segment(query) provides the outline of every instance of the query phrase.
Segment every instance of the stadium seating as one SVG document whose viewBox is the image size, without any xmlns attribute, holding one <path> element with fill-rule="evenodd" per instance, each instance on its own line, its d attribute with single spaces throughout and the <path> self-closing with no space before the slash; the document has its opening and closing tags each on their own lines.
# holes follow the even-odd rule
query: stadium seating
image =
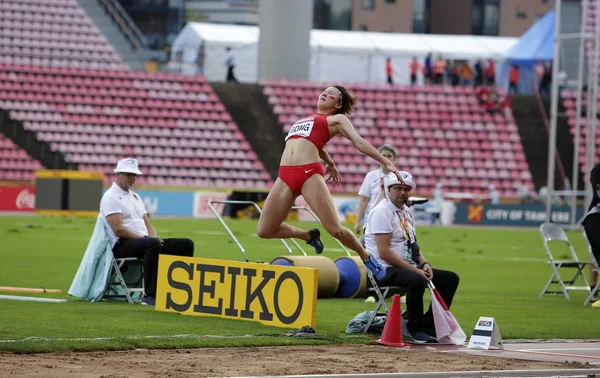
<svg viewBox="0 0 600 378">
<path fill-rule="evenodd" d="M 76 0 L 1 0 L 0 5 L 0 63 L 71 67 L 111 69 L 127 69 L 121 58 L 80 6 Z"/>
<path fill-rule="evenodd" d="M 508 122 L 499 114 L 491 115 L 483 111 L 471 87 L 425 86 L 396 86 L 392 87 L 366 84 L 349 84 L 348 86 L 359 99 L 356 113 L 350 117 L 358 133 L 377 147 L 385 142 L 393 145 L 398 153 L 397 168 L 411 171 L 417 179 L 417 191 L 419 195 L 431 195 L 437 182 L 443 183 L 447 192 L 468 192 L 477 195 L 487 195 L 489 184 L 494 184 L 502 197 L 516 197 L 518 186 L 522 183 L 534 189 L 529 168 L 526 162 L 516 125 L 512 122 Z M 263 80 L 261 84 L 286 133 L 296 120 L 315 111 L 318 95 L 327 84 L 306 82 L 290 82 L 283 80 Z M 367 171 L 377 167 L 373 160 L 357 152 L 347 139 L 336 138 L 326 146 L 335 161 L 344 181 L 344 186 L 330 187 L 333 192 L 357 192 Z"/>
<path fill-rule="evenodd" d="M 0 181 L 4 180 L 8 181 L 21 180 L 25 180 L 30 181 L 34 179 L 34 171 L 43 168 L 39 162 L 28 155 L 25 150 L 22 149 L 15 145 L 11 140 L 0 134 Z"/>
<path fill-rule="evenodd" d="M 131 71 L 79 69 L 60 67 L 35 67 L 24 65 L 0 64 L 0 107 L 9 111 L 12 118 L 22 121 L 26 129 L 36 131 L 38 139 L 49 142 L 53 150 L 61 150 L 70 162 L 78 163 L 81 171 L 101 170 L 107 174 L 107 182 L 112 181 L 112 172 L 117 160 L 125 156 L 134 156 L 138 158 L 145 174 L 140 180 L 141 184 L 207 187 L 266 188 L 272 184 L 270 177 L 210 86 L 202 76 L 191 77 L 172 74 L 152 74 Z"/>
<path fill-rule="evenodd" d="M 565 108 L 565 111 L 568 117 L 568 122 L 573 139 L 575 141 L 577 111 L 576 113 L 576 98 L 577 94 L 576 90 L 562 89 L 561 94 L 562 102 Z M 586 148 L 587 120 L 584 114 L 581 120 L 580 135 L 579 154 L 578 161 L 580 165 L 581 172 L 584 176 L 588 174 L 592 167 L 587 167 L 586 162 L 586 153 L 585 155 Z M 600 163 L 600 151 L 598 147 L 600 144 L 600 133 L 596 130 L 594 149 L 595 149 L 594 164 Z M 596 119 L 596 128 L 598 131 L 600 124 L 600 120 Z M 600 100 L 598 108 L 600 111 Z"/>
</svg>

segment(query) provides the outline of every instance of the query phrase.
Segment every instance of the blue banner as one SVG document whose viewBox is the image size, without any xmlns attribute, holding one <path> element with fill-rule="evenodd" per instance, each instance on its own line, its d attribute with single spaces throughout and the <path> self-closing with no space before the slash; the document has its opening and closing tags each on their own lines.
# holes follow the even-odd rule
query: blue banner
<svg viewBox="0 0 600 378">
<path fill-rule="evenodd" d="M 137 192 L 141 197 L 147 210 L 151 215 L 164 216 L 171 216 L 192 217 L 194 214 L 194 192 L 177 192 L 155 191 L 147 191 L 143 190 Z"/>
<path fill-rule="evenodd" d="M 544 205 L 500 205 L 482 204 L 460 203 L 456 205 L 455 224 L 480 225 L 517 226 L 530 226 L 535 227 L 540 225 L 546 221 L 546 210 Z M 571 209 L 567 206 L 553 206 L 551 218 L 553 223 L 566 224 L 571 224 Z M 580 205 L 576 212 L 576 222 L 584 213 L 584 209 Z"/>
</svg>

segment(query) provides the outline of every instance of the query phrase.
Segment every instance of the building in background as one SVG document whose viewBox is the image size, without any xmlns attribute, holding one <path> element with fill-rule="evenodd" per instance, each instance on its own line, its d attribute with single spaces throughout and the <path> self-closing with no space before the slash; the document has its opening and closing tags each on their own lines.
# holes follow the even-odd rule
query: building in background
<svg viewBox="0 0 600 378">
<path fill-rule="evenodd" d="M 313 29 L 358 30 L 380 32 L 448 34 L 466 34 L 496 36 L 519 36 L 553 7 L 553 0 L 346 0 L 313 0 Z M 258 0 L 119 0 L 124 8 L 149 40 L 153 48 L 162 49 L 170 44 L 187 22 L 192 21 L 250 25 L 258 25 L 259 17 Z"/>
</svg>

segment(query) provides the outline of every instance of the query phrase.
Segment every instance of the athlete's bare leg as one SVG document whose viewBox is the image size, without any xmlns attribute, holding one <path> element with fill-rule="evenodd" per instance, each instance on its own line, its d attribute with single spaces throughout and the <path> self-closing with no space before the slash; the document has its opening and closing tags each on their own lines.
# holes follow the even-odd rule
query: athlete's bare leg
<svg viewBox="0 0 600 378">
<path fill-rule="evenodd" d="M 308 179 L 304 184 L 302 188 L 302 195 L 312 210 L 318 217 L 326 231 L 341 242 L 342 244 L 356 252 L 364 262 L 369 256 L 369 255 L 360 243 L 358 239 L 352 231 L 342 225 L 338 218 L 337 212 L 331 195 L 322 176 L 315 174 Z"/>
<path fill-rule="evenodd" d="M 283 223 L 290 211 L 297 196 L 283 181 L 278 178 L 270 192 L 265 202 L 257 227 L 257 235 L 261 238 L 269 239 L 272 238 L 296 238 L 308 241 L 311 237 L 308 231 Z"/>
</svg>

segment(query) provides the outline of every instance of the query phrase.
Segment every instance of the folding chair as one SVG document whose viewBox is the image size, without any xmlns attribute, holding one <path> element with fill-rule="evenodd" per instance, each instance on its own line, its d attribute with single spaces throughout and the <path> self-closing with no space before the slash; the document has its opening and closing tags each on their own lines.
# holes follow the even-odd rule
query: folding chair
<svg viewBox="0 0 600 378">
<path fill-rule="evenodd" d="M 590 243 L 584 230 L 583 233 L 583 237 L 585 241 L 589 251 L 591 258 L 591 263 L 593 267 L 594 270 L 600 274 L 600 266 L 593 253 L 592 248 Z M 600 280 L 597 280 L 597 283 L 594 288 L 592 288 L 589 294 L 584 303 L 584 306 L 587 306 L 592 299 L 596 294 L 598 291 L 600 287 Z"/>
<path fill-rule="evenodd" d="M 555 294 L 562 293 L 565 299 L 570 299 L 568 291 L 575 290 L 584 290 L 589 291 L 589 285 L 583 271 L 590 262 L 580 261 L 577 256 L 573 247 L 563 229 L 554 223 L 544 223 L 540 226 L 540 230 L 546 252 L 549 259 L 548 264 L 553 268 L 553 273 L 539 296 L 541 297 L 545 294 Z M 571 260 L 555 260 L 548 245 L 548 241 L 558 241 L 566 243 L 570 252 Z M 575 273 L 570 280 L 563 280 L 559 272 L 563 268 L 574 269 Z M 553 291 L 549 290 L 550 284 L 556 284 L 560 285 L 560 291 Z M 583 280 L 584 286 L 576 286 L 575 283 L 580 276 Z"/>
<path fill-rule="evenodd" d="M 387 294 L 391 292 L 400 294 L 402 295 L 406 293 L 406 289 L 396 286 L 380 286 L 372 274 L 371 271 L 367 270 L 367 276 L 371 285 L 368 289 L 369 292 L 374 292 L 378 299 L 375 309 L 371 314 L 365 327 L 362 333 L 367 333 L 369 328 L 377 316 L 387 316 L 389 310 L 386 302 L 385 301 Z M 366 248 L 365 239 L 364 233 L 359 239 L 359 241 L 364 248 Z M 384 312 L 380 311 L 383 306 Z"/>
<path fill-rule="evenodd" d="M 141 302 L 144 290 L 143 269 L 143 259 L 139 259 L 134 257 L 129 257 L 125 258 L 113 258 L 111 270 L 104 294 L 104 298 L 121 300 L 126 299 L 128 303 Z"/>
<path fill-rule="evenodd" d="M 390 293 L 397 293 L 401 295 L 406 294 L 406 289 L 398 286 L 380 286 L 376 280 L 373 276 L 370 271 L 367 271 L 367 275 L 371 284 L 368 290 L 369 292 L 373 292 L 377 297 L 377 304 L 375 308 L 372 312 L 364 329 L 362 333 L 367 333 L 369 328 L 377 316 L 387 316 L 389 310 L 386 301 L 386 296 Z"/>
</svg>

